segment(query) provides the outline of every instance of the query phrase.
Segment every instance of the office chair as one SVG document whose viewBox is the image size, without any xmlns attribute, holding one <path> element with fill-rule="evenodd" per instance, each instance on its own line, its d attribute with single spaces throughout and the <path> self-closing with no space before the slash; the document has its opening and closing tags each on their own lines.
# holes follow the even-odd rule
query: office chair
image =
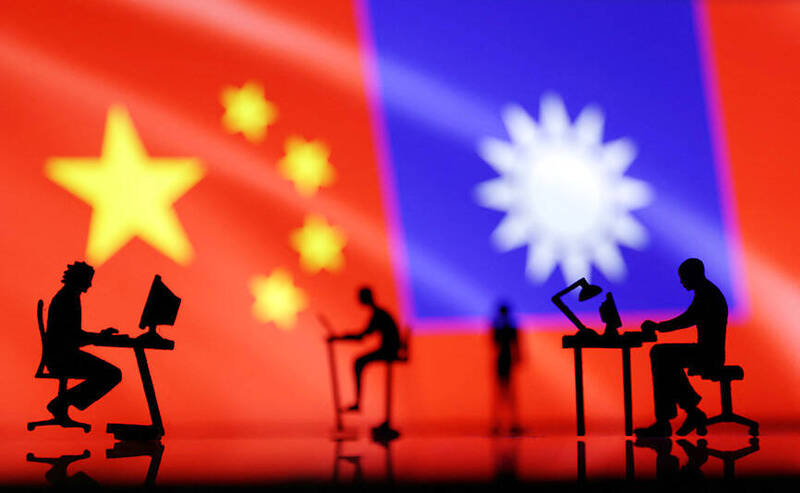
<svg viewBox="0 0 800 493">
<path fill-rule="evenodd" d="M 379 442 L 387 442 L 395 439 L 399 437 L 400 433 L 391 427 L 391 409 L 393 389 L 393 367 L 395 363 L 404 363 L 408 362 L 409 354 L 409 342 L 410 330 L 407 326 L 406 329 L 401 335 L 400 345 L 396 358 L 391 360 L 386 361 L 387 370 L 386 377 L 385 421 L 372 429 L 372 436 L 374 441 Z"/>
<path fill-rule="evenodd" d="M 707 426 L 718 423 L 735 423 L 744 425 L 749 427 L 749 434 L 754 437 L 759 435 L 759 424 L 755 421 L 739 415 L 733 412 L 732 405 L 731 382 L 735 380 L 743 380 L 744 375 L 742 367 L 735 365 L 726 365 L 718 369 L 705 371 L 699 373 L 702 379 L 720 382 L 721 408 L 721 412 L 718 416 L 709 417 L 707 421 Z M 696 372 L 689 372 L 690 375 L 699 374 Z"/>
<path fill-rule="evenodd" d="M 47 369 L 45 363 L 45 328 L 43 320 L 43 301 L 39 300 L 37 306 L 37 316 L 38 324 L 42 345 L 42 356 L 34 378 L 42 378 L 55 379 L 59 380 L 58 397 L 67 391 L 67 383 L 69 378 L 81 378 L 78 376 L 72 376 L 68 375 L 54 374 Z M 38 427 L 55 425 L 67 428 L 82 428 L 85 433 L 89 432 L 91 428 L 91 424 L 81 423 L 71 419 L 63 420 L 53 419 L 31 422 L 27 423 L 27 429 L 31 431 Z"/>
</svg>

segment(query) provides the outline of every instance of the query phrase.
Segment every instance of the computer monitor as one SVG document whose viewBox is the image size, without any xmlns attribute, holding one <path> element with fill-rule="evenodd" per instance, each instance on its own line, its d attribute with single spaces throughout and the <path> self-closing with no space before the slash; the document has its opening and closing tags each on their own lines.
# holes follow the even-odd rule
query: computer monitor
<svg viewBox="0 0 800 493">
<path fill-rule="evenodd" d="M 606 324 L 606 328 L 604 335 L 609 336 L 618 334 L 618 330 L 622 325 L 621 319 L 619 314 L 612 294 L 607 292 L 606 299 L 601 304 L 599 309 L 601 320 Z"/>
<path fill-rule="evenodd" d="M 160 275 L 156 275 L 153 281 L 144 307 L 139 325 L 141 329 L 149 328 L 151 332 L 155 332 L 155 328 L 159 325 L 173 325 L 175 321 L 181 301 L 181 299 L 171 292 L 163 283 Z"/>
</svg>

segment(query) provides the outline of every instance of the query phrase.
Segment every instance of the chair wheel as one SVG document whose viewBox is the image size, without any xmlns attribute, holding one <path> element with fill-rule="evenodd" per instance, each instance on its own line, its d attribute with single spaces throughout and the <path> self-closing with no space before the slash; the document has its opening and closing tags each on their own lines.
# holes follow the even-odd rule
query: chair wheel
<svg viewBox="0 0 800 493">
<path fill-rule="evenodd" d="M 755 437 L 759 435 L 759 429 L 758 425 L 754 425 L 749 428 L 749 432 L 751 436 Z"/>
<path fill-rule="evenodd" d="M 33 431 L 35 429 L 35 425 L 32 423 L 28 423 L 27 426 L 27 430 L 29 431 Z"/>
<path fill-rule="evenodd" d="M 91 425 L 84 425 L 86 426 L 82 426 L 84 433 L 88 434 L 89 433 L 91 429 Z"/>
</svg>

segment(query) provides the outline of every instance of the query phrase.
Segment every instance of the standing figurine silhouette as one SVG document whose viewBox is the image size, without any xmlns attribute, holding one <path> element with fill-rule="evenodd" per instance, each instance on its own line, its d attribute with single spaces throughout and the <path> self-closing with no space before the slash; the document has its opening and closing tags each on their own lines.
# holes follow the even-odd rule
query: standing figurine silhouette
<svg viewBox="0 0 800 493">
<path fill-rule="evenodd" d="M 496 391 L 493 405 L 494 423 L 492 430 L 494 434 L 499 434 L 501 430 L 501 412 L 505 410 L 511 420 L 510 431 L 512 435 L 520 434 L 522 430 L 519 424 L 515 391 L 513 384 L 513 371 L 520 361 L 520 349 L 518 331 L 514 320 L 510 312 L 510 307 L 504 303 L 500 303 L 495 317 L 492 323 L 492 340 L 495 346 L 496 360 Z"/>
<path fill-rule="evenodd" d="M 656 423 L 648 427 L 635 429 L 637 437 L 669 437 L 672 433 L 670 420 L 677 416 L 676 404 L 686 412 L 686 419 L 675 434 L 684 436 L 695 430 L 700 436 L 706 433 L 706 414 L 697 407 L 701 398 L 693 389 L 686 374 L 686 369 L 702 375 L 722 368 L 725 360 L 725 342 L 728 308 L 725 298 L 719 289 L 706 278 L 704 265 L 700 259 L 689 258 L 680 265 L 678 272 L 681 284 L 688 290 L 694 291 L 693 301 L 685 312 L 672 319 L 658 323 L 648 320 L 642 323 L 642 330 L 651 333 L 655 331 L 667 332 L 697 326 L 698 342 L 687 344 L 656 344 L 650 352 L 654 394 Z"/>
<path fill-rule="evenodd" d="M 345 410 L 353 412 L 360 410 L 362 379 L 362 375 L 365 368 L 369 363 L 381 361 L 388 362 L 397 360 L 401 344 L 399 331 L 394 319 L 388 312 L 375 304 L 372 292 L 369 287 L 362 287 L 358 293 L 358 299 L 361 304 L 371 309 L 372 315 L 366 327 L 363 331 L 355 333 L 329 337 L 328 341 L 345 340 L 360 340 L 373 333 L 378 333 L 381 338 L 380 347 L 356 359 L 354 365 L 355 387 L 355 403 Z"/>
<path fill-rule="evenodd" d="M 117 367 L 95 356 L 80 350 L 81 347 L 92 343 L 93 338 L 102 335 L 111 335 L 118 331 L 113 328 L 106 328 L 98 334 L 87 332 L 82 329 L 82 321 L 80 296 L 91 287 L 94 273 L 94 268 L 83 262 L 76 262 L 67 266 L 62 279 L 63 286 L 56 294 L 49 305 L 43 352 L 45 365 L 53 375 L 61 375 L 85 380 L 57 396 L 46 406 L 57 422 L 68 424 L 72 421 L 68 414 L 69 407 L 74 406 L 80 410 L 84 410 L 105 395 L 121 381 L 121 372 Z"/>
</svg>

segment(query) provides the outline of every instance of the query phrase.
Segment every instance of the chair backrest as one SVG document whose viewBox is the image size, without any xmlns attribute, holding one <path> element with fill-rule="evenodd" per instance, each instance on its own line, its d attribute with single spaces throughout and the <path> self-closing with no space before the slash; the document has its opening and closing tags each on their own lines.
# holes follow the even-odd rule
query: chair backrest
<svg viewBox="0 0 800 493">
<path fill-rule="evenodd" d="M 44 350 L 45 344 L 45 328 L 43 318 L 43 300 L 39 299 L 37 305 L 37 317 L 38 325 L 42 346 L 42 356 L 37 370 L 35 376 L 37 378 L 47 378 L 52 376 L 48 373 L 45 373 L 45 360 L 44 356 L 45 352 Z"/>
</svg>

